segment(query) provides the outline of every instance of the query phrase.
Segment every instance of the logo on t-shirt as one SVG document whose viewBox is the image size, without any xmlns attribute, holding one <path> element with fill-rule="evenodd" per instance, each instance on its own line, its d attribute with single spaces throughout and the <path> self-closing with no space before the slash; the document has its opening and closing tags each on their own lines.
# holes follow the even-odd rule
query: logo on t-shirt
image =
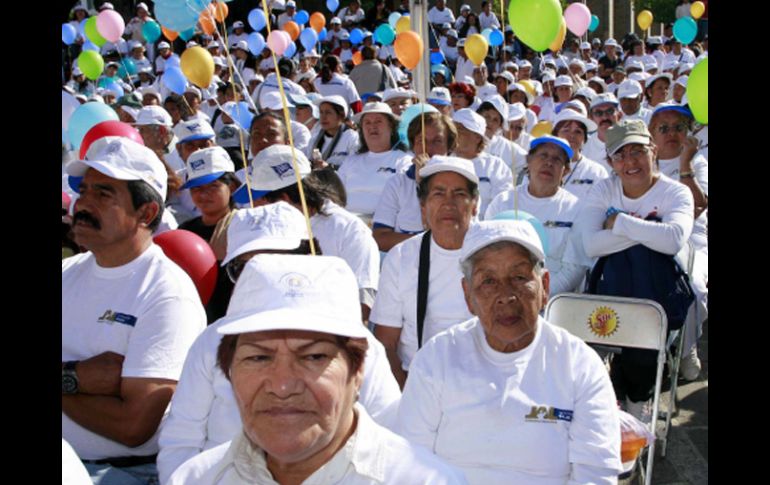
<svg viewBox="0 0 770 485">
<path fill-rule="evenodd" d="M 530 412 L 524 417 L 526 421 L 531 422 L 555 423 L 556 421 L 561 420 L 571 422 L 573 417 L 573 410 L 564 410 L 553 407 L 541 406 L 532 406 Z"/>
<path fill-rule="evenodd" d="M 114 322 L 124 324 L 132 327 L 136 325 L 137 319 L 135 316 L 110 310 L 106 310 L 97 320 L 99 322 Z"/>
<path fill-rule="evenodd" d="M 611 307 L 600 306 L 591 313 L 588 320 L 588 324 L 591 331 L 596 335 L 602 337 L 608 337 L 612 335 L 617 331 L 619 324 L 619 319 L 617 314 Z"/>
</svg>

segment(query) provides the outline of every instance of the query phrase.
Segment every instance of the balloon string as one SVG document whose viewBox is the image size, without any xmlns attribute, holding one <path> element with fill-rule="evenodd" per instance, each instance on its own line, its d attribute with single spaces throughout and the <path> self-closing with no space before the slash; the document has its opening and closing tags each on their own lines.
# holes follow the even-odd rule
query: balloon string
<svg viewBox="0 0 770 485">
<path fill-rule="evenodd" d="M 311 255 L 316 255 L 310 218 L 301 177 L 297 164 L 295 149 L 291 127 L 291 121 L 286 98 L 275 51 L 271 48 L 270 50 L 274 65 L 277 82 L 279 88 L 286 127 L 292 154 L 292 165 L 298 185 L 302 210 L 305 217 L 309 238 Z M 262 5 L 266 20 L 266 25 L 269 39 L 271 33 L 270 22 L 270 17 L 268 12 L 266 0 L 262 0 Z"/>
<path fill-rule="evenodd" d="M 421 137 L 422 151 L 423 155 L 427 155 L 426 142 L 425 123 L 425 119 L 424 112 L 426 100 L 422 98 L 421 103 L 421 112 L 420 116 L 421 120 Z M 423 37 L 423 30 L 424 18 L 421 14 L 419 25 L 419 34 L 421 40 Z M 423 55 L 421 52 L 421 56 Z"/>
</svg>

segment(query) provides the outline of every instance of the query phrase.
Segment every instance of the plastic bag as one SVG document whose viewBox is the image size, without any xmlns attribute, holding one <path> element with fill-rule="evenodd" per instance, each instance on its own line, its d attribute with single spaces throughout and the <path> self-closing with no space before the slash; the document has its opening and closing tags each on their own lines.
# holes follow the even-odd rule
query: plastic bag
<svg viewBox="0 0 770 485">
<path fill-rule="evenodd" d="M 621 460 L 625 469 L 630 469 L 637 458 L 641 450 L 652 443 L 655 438 L 655 436 L 644 423 L 625 411 L 619 410 L 621 433 Z"/>
</svg>

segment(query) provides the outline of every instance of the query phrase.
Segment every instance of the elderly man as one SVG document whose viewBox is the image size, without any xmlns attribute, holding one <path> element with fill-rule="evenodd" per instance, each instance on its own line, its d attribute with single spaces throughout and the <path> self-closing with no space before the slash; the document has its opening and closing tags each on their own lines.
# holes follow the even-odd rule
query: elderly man
<svg viewBox="0 0 770 485">
<path fill-rule="evenodd" d="M 544 266 L 544 250 L 534 227 L 525 221 L 483 221 L 468 231 L 461 252 L 462 286 L 468 310 L 476 317 L 452 327 L 434 338 L 414 358 L 399 409 L 399 430 L 409 440 L 427 447 L 440 457 L 464 471 L 470 483 L 483 484 L 529 485 L 563 483 L 614 484 L 620 471 L 620 428 L 615 396 L 608 374 L 599 356 L 582 341 L 538 316 L 548 300 L 550 277 Z"/>
<path fill-rule="evenodd" d="M 639 119 L 649 124 L 652 111 L 642 106 L 643 96 L 643 88 L 636 80 L 627 79 L 618 86 L 617 95 L 620 105 L 622 113 L 622 119 Z"/>
<path fill-rule="evenodd" d="M 589 117 L 599 128 L 588 139 L 583 149 L 583 153 L 586 157 L 599 163 L 610 173 L 613 171 L 607 160 L 605 144 L 607 130 L 618 123 L 622 115 L 621 111 L 618 108 L 619 103 L 616 97 L 610 93 L 602 93 L 595 97 L 590 106 Z"/>
<path fill-rule="evenodd" d="M 165 109 L 159 106 L 144 106 L 138 113 L 136 121 L 134 125 L 137 129 L 142 137 L 145 146 L 151 149 L 160 158 L 164 158 L 175 149 L 171 145 L 174 135 L 172 128 L 173 122 L 171 117 Z M 183 166 L 177 166 L 176 171 L 185 167 Z"/>
<path fill-rule="evenodd" d="M 371 321 L 376 325 L 375 334 L 386 348 L 393 372 L 399 384 L 403 387 L 411 361 L 419 348 L 432 337 L 455 323 L 471 317 L 462 301 L 458 261 L 463 240 L 473 217 L 477 215 L 479 202 L 479 180 L 471 161 L 457 157 L 436 155 L 432 157 L 419 172 L 418 193 L 422 215 L 430 230 L 418 236 L 411 237 L 393 247 L 385 260 L 380 281 L 380 290 L 372 310 Z"/>
<path fill-rule="evenodd" d="M 175 388 L 189 347 L 205 327 L 205 314 L 195 287 L 185 272 L 165 256 L 161 249 L 152 242 L 152 233 L 161 221 L 167 188 L 167 173 L 161 162 L 151 150 L 131 140 L 120 138 L 108 143 L 89 160 L 72 162 L 66 170 L 78 184 L 79 198 L 75 209 L 73 230 L 76 242 L 90 251 L 62 260 L 62 437 L 72 445 L 94 479 L 106 474 L 129 475 L 136 478 L 135 483 L 156 483 L 155 455 L 158 451 L 156 432 Z"/>
</svg>

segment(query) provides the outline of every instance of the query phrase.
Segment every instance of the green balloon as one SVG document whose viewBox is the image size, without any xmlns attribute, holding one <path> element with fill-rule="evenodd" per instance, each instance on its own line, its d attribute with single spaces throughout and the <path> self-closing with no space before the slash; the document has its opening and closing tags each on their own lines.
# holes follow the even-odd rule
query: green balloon
<svg viewBox="0 0 770 485">
<path fill-rule="evenodd" d="M 708 58 L 707 57 L 694 66 L 687 82 L 686 93 L 688 104 L 696 120 L 703 125 L 708 124 Z"/>
<path fill-rule="evenodd" d="M 517 37 L 528 46 L 539 52 L 546 51 L 559 33 L 562 17 L 562 9 L 558 0 L 510 0 L 508 14 L 509 22 Z"/>
<path fill-rule="evenodd" d="M 84 29 L 87 38 L 98 47 L 102 46 L 108 41 L 98 32 L 96 24 L 96 16 L 91 16 L 86 22 Z"/>
<path fill-rule="evenodd" d="M 82 52 L 78 57 L 78 66 L 89 80 L 97 80 L 104 70 L 104 61 L 101 55 L 97 52 L 88 50 Z"/>
</svg>

